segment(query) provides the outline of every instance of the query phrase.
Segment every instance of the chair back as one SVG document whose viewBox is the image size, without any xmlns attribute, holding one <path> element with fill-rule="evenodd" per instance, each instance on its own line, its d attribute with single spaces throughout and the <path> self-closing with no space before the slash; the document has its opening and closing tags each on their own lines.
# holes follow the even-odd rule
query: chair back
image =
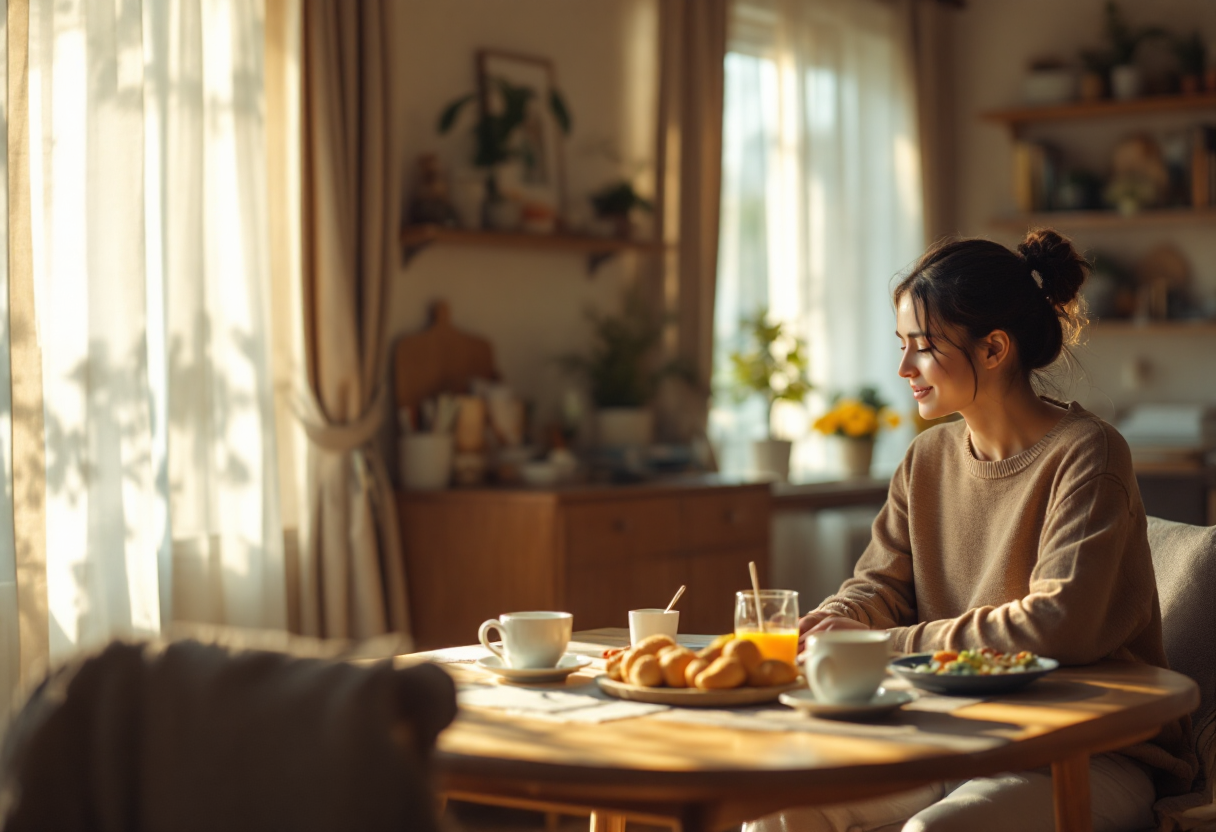
<svg viewBox="0 0 1216 832">
<path fill-rule="evenodd" d="M 1201 704 L 1192 716 L 1196 752 L 1203 765 L 1210 786 L 1216 764 L 1216 527 L 1196 526 L 1148 517 L 1148 538 L 1155 571 L 1161 610 L 1164 647 L 1171 669 L 1191 677 L 1199 685 Z"/>
<path fill-rule="evenodd" d="M 291 656 L 267 651 L 237 651 L 187 640 L 165 645 L 115 642 L 97 654 L 74 660 L 47 677 L 15 718 L 6 737 L 0 776 L 0 827 L 7 832 L 44 829 L 75 830 L 166 830 L 223 829 L 229 832 L 281 829 L 321 832 L 338 829 L 436 831 L 428 762 L 436 736 L 456 716 L 455 691 L 451 677 L 433 664 L 397 669 L 389 663 L 363 664 Z"/>
</svg>

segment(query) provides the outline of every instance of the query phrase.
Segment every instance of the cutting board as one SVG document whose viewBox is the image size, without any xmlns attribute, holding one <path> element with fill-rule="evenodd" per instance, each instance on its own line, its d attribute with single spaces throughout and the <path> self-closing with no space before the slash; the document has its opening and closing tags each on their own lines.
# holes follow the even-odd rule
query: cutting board
<svg viewBox="0 0 1216 832">
<path fill-rule="evenodd" d="M 472 379 L 499 380 L 499 375 L 494 363 L 493 348 L 488 340 L 460 331 L 452 325 L 450 307 L 446 301 L 437 301 L 432 308 L 430 326 L 422 332 L 401 337 L 395 346 L 393 363 L 394 367 L 395 401 L 398 411 L 405 406 L 415 410 L 419 403 L 440 393 L 461 394 L 469 392 Z"/>
</svg>

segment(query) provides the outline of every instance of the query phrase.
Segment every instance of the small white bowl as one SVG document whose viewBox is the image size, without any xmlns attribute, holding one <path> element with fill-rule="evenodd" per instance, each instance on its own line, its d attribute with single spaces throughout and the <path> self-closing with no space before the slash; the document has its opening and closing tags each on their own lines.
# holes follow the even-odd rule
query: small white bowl
<svg viewBox="0 0 1216 832">
<path fill-rule="evenodd" d="M 558 482 L 560 473 L 560 467 L 551 462 L 539 461 L 525 463 L 519 467 L 519 474 L 524 483 L 534 486 L 549 486 Z"/>
</svg>

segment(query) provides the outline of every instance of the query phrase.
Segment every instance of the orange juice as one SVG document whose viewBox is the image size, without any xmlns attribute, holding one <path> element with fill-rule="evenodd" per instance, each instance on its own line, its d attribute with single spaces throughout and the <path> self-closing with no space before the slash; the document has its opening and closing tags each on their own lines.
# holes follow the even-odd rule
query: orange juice
<svg viewBox="0 0 1216 832">
<path fill-rule="evenodd" d="M 762 632 L 750 630 L 736 630 L 735 634 L 736 638 L 752 641 L 756 644 L 764 658 L 778 659 L 796 666 L 799 633 L 797 629 L 788 630 L 770 630 Z"/>
</svg>

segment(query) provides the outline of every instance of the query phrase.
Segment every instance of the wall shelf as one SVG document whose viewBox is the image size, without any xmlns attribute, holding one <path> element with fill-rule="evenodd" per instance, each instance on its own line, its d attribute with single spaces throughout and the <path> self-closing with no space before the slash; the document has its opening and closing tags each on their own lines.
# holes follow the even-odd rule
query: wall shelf
<svg viewBox="0 0 1216 832">
<path fill-rule="evenodd" d="M 1070 229 L 1097 229 L 1108 228 L 1127 229 L 1141 227 L 1196 225 L 1216 223 L 1216 208 L 1189 209 L 1184 208 L 1147 210 L 1131 215 L 1124 215 L 1112 210 L 1100 211 L 1067 211 L 1045 212 L 996 218 L 992 222 L 992 227 L 1021 233 L 1032 227 L 1052 227 Z"/>
<path fill-rule="evenodd" d="M 981 115 L 985 120 L 1003 124 L 1014 130 L 1023 125 L 1037 122 L 1132 116 L 1153 113 L 1181 112 L 1216 108 L 1216 93 L 1206 92 L 1197 94 L 1149 96 L 1128 100 L 1105 100 L 1089 102 L 1080 102 L 1044 107 L 1028 107 L 1012 108 L 986 112 Z"/>
<path fill-rule="evenodd" d="M 400 234 L 405 266 L 422 250 L 434 244 L 559 252 L 578 254 L 586 256 L 588 275 L 592 275 L 602 263 L 622 252 L 657 253 L 664 251 L 664 246 L 657 242 L 556 233 L 552 234 L 498 231 L 489 231 L 449 228 L 436 225 L 415 225 L 405 227 Z"/>
</svg>

